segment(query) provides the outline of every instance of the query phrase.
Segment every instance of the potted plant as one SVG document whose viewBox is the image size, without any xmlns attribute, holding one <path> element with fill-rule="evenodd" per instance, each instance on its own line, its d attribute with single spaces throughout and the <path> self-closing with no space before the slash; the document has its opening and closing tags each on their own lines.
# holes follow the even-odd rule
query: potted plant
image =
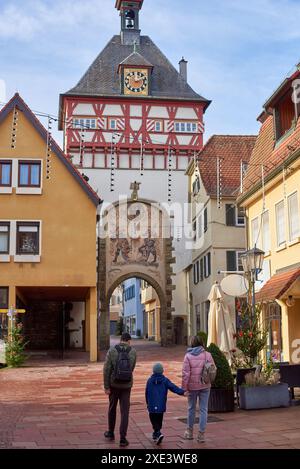
<svg viewBox="0 0 300 469">
<path fill-rule="evenodd" d="M 230 367 L 225 355 L 221 351 L 215 344 L 211 344 L 206 350 L 211 353 L 217 369 L 216 379 L 212 385 L 209 402 L 209 406 L 208 408 L 209 412 L 230 412 L 234 411 L 234 382 Z"/>
<path fill-rule="evenodd" d="M 245 383 L 241 386 L 239 391 L 240 395 L 240 408 L 245 410 L 284 407 L 288 407 L 290 399 L 289 394 L 288 384 L 284 383 L 280 383 L 280 375 L 278 371 L 275 371 L 270 367 L 261 372 L 251 372 L 245 376 Z"/>
<path fill-rule="evenodd" d="M 25 348 L 28 342 L 25 342 L 22 332 L 22 324 L 20 323 L 14 326 L 13 326 L 8 336 L 8 342 L 6 345 L 5 356 L 6 354 L 6 362 L 7 366 L 12 368 L 21 366 L 25 362 L 27 358 L 25 352 Z"/>
</svg>

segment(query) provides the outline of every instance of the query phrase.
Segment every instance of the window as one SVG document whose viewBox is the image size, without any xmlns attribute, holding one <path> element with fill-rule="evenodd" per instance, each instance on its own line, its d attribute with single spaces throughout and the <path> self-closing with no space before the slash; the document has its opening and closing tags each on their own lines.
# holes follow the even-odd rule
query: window
<svg viewBox="0 0 300 469">
<path fill-rule="evenodd" d="M 2 161 L 4 160 L 0 161 L 0 186 L 6 186 L 10 187 L 12 182 L 12 161 Z"/>
<path fill-rule="evenodd" d="M 208 212 L 206 207 L 204 210 L 204 232 L 206 233 L 208 229 Z"/>
<path fill-rule="evenodd" d="M 39 255 L 39 241 L 40 223 L 33 223 L 17 222 L 17 255 Z"/>
<path fill-rule="evenodd" d="M 245 209 L 242 207 L 237 207 L 236 214 L 237 215 L 236 220 L 236 225 L 239 226 L 245 226 Z"/>
<path fill-rule="evenodd" d="M 251 228 L 252 244 L 253 248 L 256 244 L 257 246 L 259 235 L 259 218 L 257 217 L 251 221 Z"/>
<path fill-rule="evenodd" d="M 194 196 L 198 194 L 200 190 L 200 179 L 198 176 L 193 183 L 193 194 Z"/>
<path fill-rule="evenodd" d="M 205 256 L 204 257 L 204 277 L 207 278 L 211 275 L 211 253 L 209 253 Z"/>
<path fill-rule="evenodd" d="M 286 134 L 292 127 L 296 119 L 295 106 L 294 102 L 292 100 L 292 90 L 290 90 L 281 98 L 274 110 L 275 127 L 276 135 L 276 140 L 278 140 Z"/>
<path fill-rule="evenodd" d="M 116 130 L 117 128 L 117 123 L 115 119 L 110 119 L 109 122 L 109 126 L 110 130 Z"/>
<path fill-rule="evenodd" d="M 298 193 L 296 192 L 294 193 L 288 197 L 288 202 L 289 224 L 289 240 L 292 241 L 298 238 L 300 235 L 299 213 L 298 194 Z"/>
<path fill-rule="evenodd" d="M 8 324 L 8 318 L 6 314 L 0 314 L 0 340 L 7 340 Z M 8 294 L 9 292 L 8 287 L 0 287 L 0 309 L 8 309 L 8 305 L 9 301 Z"/>
<path fill-rule="evenodd" d="M 226 225 L 229 226 L 235 226 L 236 222 L 236 209 L 235 205 L 231 204 L 226 204 Z"/>
<path fill-rule="evenodd" d="M 8 307 L 8 287 L 0 287 L 0 309 L 7 309 Z"/>
<path fill-rule="evenodd" d="M 0 254 L 9 254 L 9 248 L 10 230 L 10 223 L 2 222 L 0 224 Z"/>
<path fill-rule="evenodd" d="M 155 124 L 155 132 L 161 132 L 162 130 L 162 122 L 160 121 L 156 121 Z"/>
<path fill-rule="evenodd" d="M 195 309 L 196 325 L 196 332 L 197 334 L 200 330 L 201 332 L 201 317 L 200 304 L 196 305 L 195 304 Z"/>
<path fill-rule="evenodd" d="M 82 130 L 89 129 L 96 129 L 97 127 L 97 122 L 96 118 L 75 118 L 77 119 L 73 119 L 73 128 L 84 129 Z"/>
<path fill-rule="evenodd" d="M 285 227 L 285 218 L 284 201 L 282 201 L 275 205 L 276 217 L 277 238 L 277 243 L 278 247 L 279 247 L 285 244 L 286 240 Z"/>
<path fill-rule="evenodd" d="M 198 284 L 199 282 L 199 261 L 198 261 L 194 263 L 193 268 L 193 272 L 194 284 Z"/>
<path fill-rule="evenodd" d="M 197 133 L 197 125 L 196 123 L 188 122 L 175 122 L 175 130 L 176 132 L 189 133 Z"/>
<path fill-rule="evenodd" d="M 40 187 L 41 183 L 41 162 L 21 161 L 19 161 L 19 187 Z"/>
<path fill-rule="evenodd" d="M 203 281 L 204 279 L 204 261 L 203 257 L 200 261 L 200 280 Z"/>
<path fill-rule="evenodd" d="M 267 252 L 270 250 L 270 238 L 269 219 L 269 211 L 265 211 L 262 216 L 262 239 L 263 249 L 266 253 Z"/>
<path fill-rule="evenodd" d="M 243 271 L 243 267 L 241 259 L 242 254 L 244 254 L 244 251 L 228 251 L 226 252 L 227 262 L 227 271 L 230 272 L 237 272 L 237 271 L 241 272 Z"/>
</svg>

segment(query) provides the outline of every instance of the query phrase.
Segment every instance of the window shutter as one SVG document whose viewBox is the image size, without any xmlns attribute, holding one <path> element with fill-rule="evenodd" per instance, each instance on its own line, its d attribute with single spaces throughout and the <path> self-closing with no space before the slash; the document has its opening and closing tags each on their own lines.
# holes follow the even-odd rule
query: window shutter
<svg viewBox="0 0 300 469">
<path fill-rule="evenodd" d="M 207 208 L 205 208 L 204 213 L 204 231 L 206 234 L 208 227 L 208 215 Z"/>
<path fill-rule="evenodd" d="M 234 251 L 228 251 L 226 252 L 227 258 L 227 271 L 237 271 L 237 267 L 236 252 Z"/>
<path fill-rule="evenodd" d="M 208 253 L 207 256 L 207 270 L 208 268 L 207 276 L 209 277 L 211 274 L 211 253 Z"/>
<path fill-rule="evenodd" d="M 236 224 L 236 208 L 234 205 L 230 204 L 226 204 L 226 225 L 229 226 L 235 226 Z"/>
<path fill-rule="evenodd" d="M 203 281 L 204 277 L 204 261 L 203 257 L 200 261 L 200 280 Z"/>
</svg>

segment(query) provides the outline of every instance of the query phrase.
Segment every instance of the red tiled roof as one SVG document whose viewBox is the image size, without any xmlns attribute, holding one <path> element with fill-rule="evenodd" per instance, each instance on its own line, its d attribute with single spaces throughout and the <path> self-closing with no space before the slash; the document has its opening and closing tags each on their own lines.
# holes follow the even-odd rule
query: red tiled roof
<svg viewBox="0 0 300 469">
<path fill-rule="evenodd" d="M 251 157 L 249 166 L 243 184 L 243 197 L 252 189 L 255 184 L 259 183 L 262 179 L 262 164 L 264 167 L 264 177 L 268 176 L 272 171 L 278 167 L 291 155 L 297 150 L 300 149 L 300 117 L 298 120 L 295 130 L 287 137 L 282 141 L 276 144 L 274 128 L 274 119 L 272 114 L 267 117 L 266 111 L 263 115 L 264 119 Z M 291 86 L 291 81 L 300 76 L 300 70 L 291 76 L 286 82 Z M 269 112 L 272 111 L 270 107 Z"/>
<path fill-rule="evenodd" d="M 267 301 L 278 299 L 280 299 L 284 294 L 293 284 L 300 276 L 300 266 L 287 271 L 275 274 L 262 288 L 257 294 L 256 298 L 258 302 Z"/>
<path fill-rule="evenodd" d="M 200 160 L 199 165 L 202 180 L 206 190 L 209 195 L 216 195 L 217 191 L 217 158 L 220 158 L 222 170 L 221 183 L 222 196 L 232 196 L 237 195 L 240 186 L 241 172 L 241 161 L 245 162 L 249 162 L 251 154 L 255 144 L 257 136 L 221 135 L 213 135 L 208 141 L 202 150 L 199 155 Z"/>
<path fill-rule="evenodd" d="M 16 93 L 5 106 L 1 109 L 0 114 L 0 124 L 16 106 L 27 118 L 45 141 L 47 143 L 47 131 L 39 119 L 38 119 L 18 93 Z M 82 175 L 72 163 L 70 159 L 68 158 L 53 138 L 52 140 L 51 149 L 81 186 L 84 191 L 89 197 L 97 207 L 101 201 L 98 195 L 87 182 Z"/>
</svg>

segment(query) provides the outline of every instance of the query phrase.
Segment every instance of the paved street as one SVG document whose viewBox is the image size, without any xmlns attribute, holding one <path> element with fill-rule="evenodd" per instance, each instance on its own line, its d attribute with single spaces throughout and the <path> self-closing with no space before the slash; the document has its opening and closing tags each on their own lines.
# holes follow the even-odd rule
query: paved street
<svg viewBox="0 0 300 469">
<path fill-rule="evenodd" d="M 32 365 L 22 369 L 0 370 L 0 448 L 119 448 L 116 443 L 108 445 L 103 436 L 106 426 L 107 398 L 103 392 L 102 381 L 102 364 L 85 364 L 84 353 L 79 364 L 71 360 L 61 362 L 41 359 L 32 361 Z M 300 448 L 300 407 L 262 411 L 238 411 L 224 415 L 213 415 L 220 421 L 209 423 L 206 443 L 201 445 L 194 442 L 185 442 L 182 437 L 186 425 L 179 420 L 186 417 L 186 398 L 170 395 L 164 428 L 165 438 L 162 448 L 186 449 L 191 448 Z M 129 448 L 152 448 L 151 436 L 152 432 L 148 419 L 144 399 L 144 389 L 146 380 L 151 371 L 153 362 L 160 360 L 165 365 L 166 373 L 175 383 L 180 384 L 181 366 L 185 348 L 181 347 L 164 349 L 153 343 L 140 341 L 135 344 L 138 350 L 138 364 L 136 368 L 128 438 L 131 444 Z"/>
</svg>

